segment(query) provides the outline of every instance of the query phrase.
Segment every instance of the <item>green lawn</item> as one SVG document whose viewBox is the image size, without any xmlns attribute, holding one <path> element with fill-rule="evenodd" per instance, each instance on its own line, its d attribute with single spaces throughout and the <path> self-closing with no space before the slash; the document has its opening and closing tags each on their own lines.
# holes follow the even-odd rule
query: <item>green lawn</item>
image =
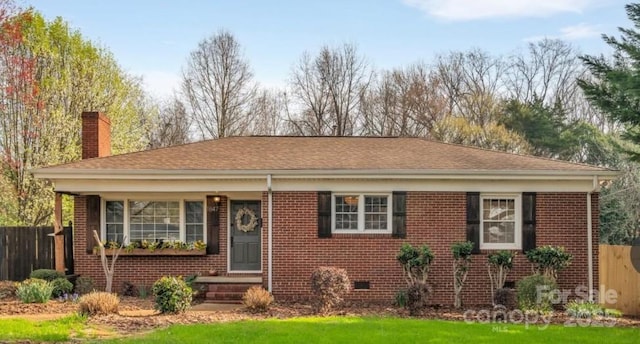
<svg viewBox="0 0 640 344">
<path fill-rule="evenodd" d="M 334 317 L 320 318 L 306 317 L 281 320 L 273 319 L 194 325 L 178 325 L 144 335 L 107 341 L 103 343 L 353 343 L 387 343 L 391 342 L 404 343 L 516 343 L 520 344 L 545 342 L 550 343 L 640 343 L 640 330 L 635 328 L 572 327 L 550 326 L 544 329 L 540 326 L 508 325 L 500 325 L 429 320 L 389 318 Z M 70 316 L 58 320 L 42 321 L 31 321 L 19 319 L 0 319 L 0 342 L 8 341 L 27 340 L 35 342 L 58 342 L 82 339 L 91 340 L 85 334 L 90 332 L 85 320 L 78 316 Z"/>
<path fill-rule="evenodd" d="M 296 318 L 284 320 L 245 321 L 219 324 L 197 325 L 177 325 L 142 336 L 111 341 L 107 343 L 354 343 L 456 343 L 542 343 L 638 343 L 640 339 L 640 330 L 629 328 L 575 327 L 551 326 L 545 329 L 533 325 L 527 328 L 523 325 L 499 325 L 414 319 L 342 317 L 329 317 L 327 318 Z"/>
<path fill-rule="evenodd" d="M 26 320 L 17 318 L 5 319 L 0 319 L 0 342 L 8 341 L 27 340 L 38 342 L 58 342 L 67 341 L 71 338 L 71 334 L 80 335 L 85 326 L 85 319 L 76 315 L 60 318 L 62 319 L 44 321 Z"/>
</svg>

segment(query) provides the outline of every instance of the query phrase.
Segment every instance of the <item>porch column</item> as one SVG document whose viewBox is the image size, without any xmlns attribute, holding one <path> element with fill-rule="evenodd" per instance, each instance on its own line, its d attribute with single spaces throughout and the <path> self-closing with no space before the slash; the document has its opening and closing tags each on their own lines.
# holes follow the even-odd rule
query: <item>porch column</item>
<svg viewBox="0 0 640 344">
<path fill-rule="evenodd" d="M 62 223 L 62 194 L 56 191 L 55 195 L 54 218 L 54 232 L 55 254 L 55 268 L 56 270 L 65 274 L 64 255 L 64 239 Z"/>
</svg>

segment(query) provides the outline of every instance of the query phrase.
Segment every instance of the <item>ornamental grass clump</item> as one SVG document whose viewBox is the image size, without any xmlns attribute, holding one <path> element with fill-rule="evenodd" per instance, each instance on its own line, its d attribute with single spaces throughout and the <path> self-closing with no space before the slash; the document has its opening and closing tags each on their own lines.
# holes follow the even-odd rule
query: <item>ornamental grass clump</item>
<svg viewBox="0 0 640 344">
<path fill-rule="evenodd" d="M 273 301 L 273 296 L 266 290 L 260 286 L 253 286 L 244 293 L 242 300 L 244 305 L 251 311 L 256 312 L 263 312 L 267 310 Z"/>
<path fill-rule="evenodd" d="M 89 316 L 98 315 L 117 314 L 120 300 L 117 295 L 111 293 L 94 291 L 82 296 L 78 301 L 80 314 Z"/>
<path fill-rule="evenodd" d="M 334 267 L 319 267 L 313 271 L 311 278 L 311 287 L 314 298 L 313 309 L 318 314 L 326 314 L 333 308 L 343 301 L 343 296 L 349 292 L 351 288 L 351 284 L 347 273 L 345 269 Z"/>
<path fill-rule="evenodd" d="M 50 282 L 40 279 L 32 278 L 24 281 L 18 284 L 16 288 L 16 296 L 24 303 L 45 303 L 51 298 L 54 287 Z"/>
<path fill-rule="evenodd" d="M 155 282 L 152 288 L 152 292 L 155 298 L 155 309 L 163 313 L 171 313 L 175 314 L 185 312 L 190 306 L 192 299 L 192 290 L 181 277 L 165 276 Z"/>
</svg>

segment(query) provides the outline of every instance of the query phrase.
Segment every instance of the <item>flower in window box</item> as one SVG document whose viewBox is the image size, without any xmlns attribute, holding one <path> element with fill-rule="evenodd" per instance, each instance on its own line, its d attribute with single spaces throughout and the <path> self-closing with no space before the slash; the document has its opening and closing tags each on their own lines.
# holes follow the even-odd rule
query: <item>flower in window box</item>
<svg viewBox="0 0 640 344">
<path fill-rule="evenodd" d="M 191 244 L 194 250 L 205 250 L 207 246 L 202 240 L 197 240 Z"/>
</svg>

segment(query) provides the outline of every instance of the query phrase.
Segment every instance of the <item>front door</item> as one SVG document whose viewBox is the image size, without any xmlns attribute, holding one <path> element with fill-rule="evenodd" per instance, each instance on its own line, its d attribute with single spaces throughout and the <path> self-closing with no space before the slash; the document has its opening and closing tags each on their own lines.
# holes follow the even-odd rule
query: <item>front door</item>
<svg viewBox="0 0 640 344">
<path fill-rule="evenodd" d="M 261 213 L 261 205 L 260 201 L 231 201 L 230 206 L 230 271 L 257 271 L 261 270 L 261 226 L 262 222 L 260 217 Z"/>
</svg>

